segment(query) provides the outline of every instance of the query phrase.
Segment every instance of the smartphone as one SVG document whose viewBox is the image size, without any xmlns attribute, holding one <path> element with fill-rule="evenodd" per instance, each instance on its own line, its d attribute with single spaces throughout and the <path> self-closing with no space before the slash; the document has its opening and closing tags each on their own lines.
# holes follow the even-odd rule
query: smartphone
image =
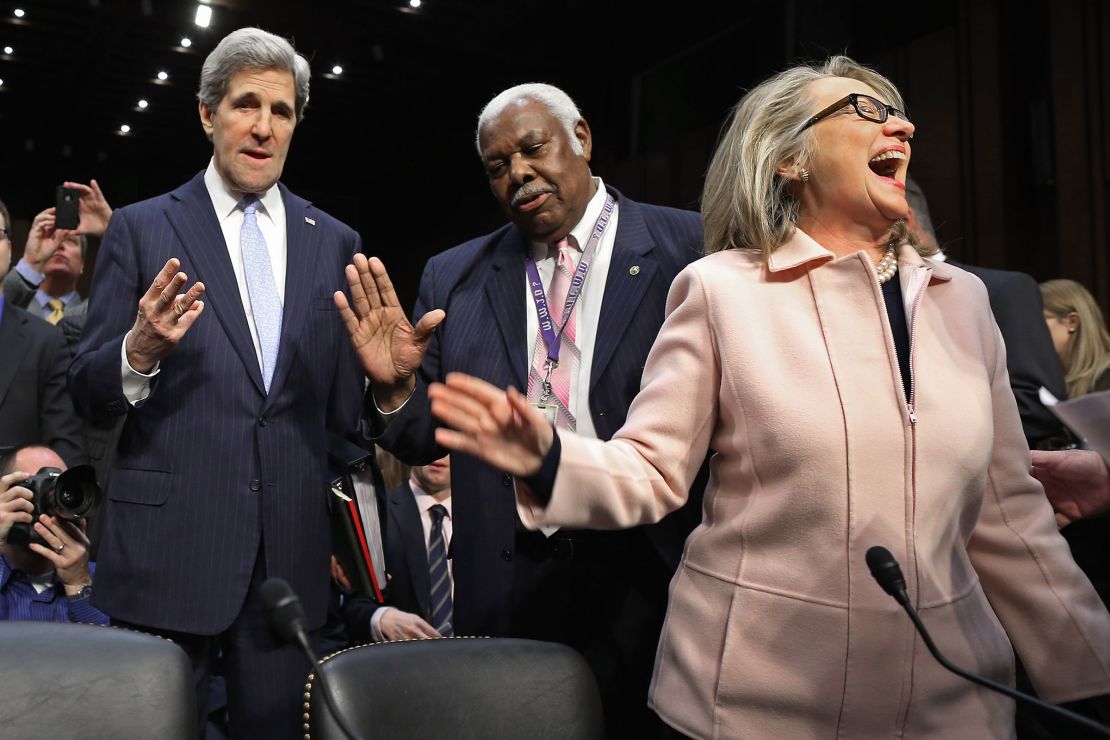
<svg viewBox="0 0 1110 740">
<path fill-rule="evenodd" d="M 79 193 L 76 189 L 58 186 L 56 192 L 56 218 L 55 229 L 72 230 L 77 229 L 79 222 Z"/>
</svg>

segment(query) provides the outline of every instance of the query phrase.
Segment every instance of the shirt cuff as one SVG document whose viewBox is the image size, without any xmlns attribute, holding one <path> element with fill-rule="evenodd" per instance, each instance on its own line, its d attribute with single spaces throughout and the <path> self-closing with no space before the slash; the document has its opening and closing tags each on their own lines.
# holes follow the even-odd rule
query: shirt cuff
<svg viewBox="0 0 1110 740">
<path fill-rule="evenodd" d="M 80 623 L 104 625 L 109 624 L 109 618 L 103 612 L 91 605 L 91 596 L 86 596 L 78 599 L 70 599 L 66 596 L 68 613 L 69 621 L 73 623 Z"/>
<path fill-rule="evenodd" d="M 416 390 L 416 386 L 415 383 L 413 389 L 403 402 L 396 409 L 388 412 L 381 410 L 377 403 L 372 386 L 370 390 L 370 397 L 375 410 L 387 423 L 390 418 L 400 412 L 414 395 Z"/>
<path fill-rule="evenodd" d="M 125 336 L 121 348 L 121 377 L 123 393 L 125 397 L 132 406 L 138 406 L 150 396 L 150 385 L 152 380 L 159 372 L 160 362 L 156 362 L 150 373 L 144 374 L 133 369 L 129 363 L 126 352 L 127 340 L 130 334 L 130 330 Z"/>
<path fill-rule="evenodd" d="M 386 639 L 380 627 L 381 620 L 385 613 L 395 608 L 388 606 L 382 606 L 372 614 L 370 622 L 372 636 L 375 642 L 384 642 Z"/>
<path fill-rule="evenodd" d="M 25 280 L 32 285 L 36 287 L 40 285 L 44 278 L 44 274 L 34 269 L 25 259 L 21 258 L 16 267 L 16 272 Z"/>
<path fill-rule="evenodd" d="M 550 502 L 561 457 L 561 444 L 559 435 L 556 431 L 553 435 L 552 445 L 541 463 L 539 470 L 530 476 L 521 477 L 521 481 L 527 486 L 538 503 L 545 507 Z"/>
</svg>

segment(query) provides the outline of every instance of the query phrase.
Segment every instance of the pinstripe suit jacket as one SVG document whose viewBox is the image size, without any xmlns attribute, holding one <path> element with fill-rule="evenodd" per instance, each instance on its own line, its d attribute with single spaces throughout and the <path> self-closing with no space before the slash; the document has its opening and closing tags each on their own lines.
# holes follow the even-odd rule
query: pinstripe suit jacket
<svg viewBox="0 0 1110 740">
<path fill-rule="evenodd" d="M 80 412 L 90 420 L 127 414 L 117 450 L 99 557 L 95 604 L 114 618 L 155 628 L 212 635 L 226 628 L 241 609 L 261 542 L 267 575 L 284 577 L 304 601 L 310 629 L 323 624 L 327 600 L 330 539 L 325 488 L 327 430 L 348 435 L 356 427 L 363 385 L 362 375 L 332 301 L 332 292 L 346 285 L 342 270 L 361 245 L 357 233 L 280 186 L 287 217 L 287 272 L 283 322 L 277 363 L 270 391 L 266 393 L 227 248 L 201 173 L 173 192 L 115 211 L 98 256 L 85 332 L 69 374 L 70 389 Z M 206 310 L 171 354 L 162 360 L 148 400 L 133 408 L 124 397 L 120 378 L 121 344 L 134 319 L 137 301 L 169 258 L 178 256 L 189 279 L 204 281 Z"/>
<path fill-rule="evenodd" d="M 446 453 L 434 443 L 435 422 L 431 417 L 426 393 L 427 383 L 443 379 L 449 371 L 463 371 L 500 386 L 527 387 L 527 338 L 524 258 L 528 252 L 527 238 L 511 223 L 494 232 L 452 248 L 429 261 L 423 274 L 414 319 L 432 308 L 443 308 L 448 316 L 437 331 L 418 376 L 416 393 L 375 440 L 407 463 L 425 465 Z M 599 438 L 608 439 L 623 424 L 629 405 L 638 391 L 643 365 L 663 319 L 666 296 L 675 274 L 702 254 L 701 220 L 696 213 L 640 204 L 609 188 L 620 208 L 615 242 L 604 294 L 593 359 L 589 398 L 590 413 Z M 513 611 L 535 590 L 547 587 L 528 580 L 540 577 L 519 568 L 515 550 L 518 523 L 510 477 L 465 455 L 452 453 L 454 613 L 457 634 L 544 635 L 515 618 Z M 677 517 L 645 531 L 671 571 L 677 564 L 685 536 L 701 517 L 697 500 L 683 514 L 693 512 L 692 519 Z"/>
</svg>

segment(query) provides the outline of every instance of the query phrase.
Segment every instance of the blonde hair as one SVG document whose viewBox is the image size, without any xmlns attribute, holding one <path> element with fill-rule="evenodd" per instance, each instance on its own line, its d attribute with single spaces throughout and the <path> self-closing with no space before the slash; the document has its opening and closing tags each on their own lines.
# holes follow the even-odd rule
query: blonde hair
<svg viewBox="0 0 1110 740">
<path fill-rule="evenodd" d="M 1062 321 L 1073 312 L 1078 316 L 1078 325 L 1067 346 L 1065 362 L 1067 369 L 1065 378 L 1069 398 L 1078 397 L 1090 392 L 1103 373 L 1110 369 L 1110 337 L 1100 309 L 1091 293 L 1081 284 L 1073 280 L 1057 279 L 1040 284 L 1045 311 Z"/>
<path fill-rule="evenodd" d="M 802 64 L 783 71 L 758 85 L 743 96 L 733 111 L 707 172 L 701 203 L 706 253 L 729 249 L 761 252 L 764 259 L 793 236 L 800 209 L 789 180 L 777 172 L 783 162 L 803 166 L 814 156 L 815 140 L 812 130 L 801 127 L 814 112 L 812 99 L 805 92 L 806 87 L 817 80 L 830 77 L 852 78 L 867 84 L 888 104 L 904 110 L 903 97 L 887 78 L 845 56 L 837 55 L 820 64 Z M 898 242 L 911 244 L 925 257 L 936 252 L 935 247 L 921 243 L 901 220 L 892 227 L 891 237 Z"/>
</svg>

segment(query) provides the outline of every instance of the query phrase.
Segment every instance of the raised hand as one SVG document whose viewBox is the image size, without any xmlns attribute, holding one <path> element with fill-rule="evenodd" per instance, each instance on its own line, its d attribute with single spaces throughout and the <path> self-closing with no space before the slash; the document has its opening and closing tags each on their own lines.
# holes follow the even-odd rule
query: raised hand
<svg viewBox="0 0 1110 740">
<path fill-rule="evenodd" d="M 68 181 L 63 183 L 64 187 L 75 189 L 79 192 L 79 201 L 78 205 L 79 223 L 75 233 L 96 236 L 103 236 L 112 213 L 112 209 L 107 202 L 96 180 L 92 179 L 89 185 Z"/>
<path fill-rule="evenodd" d="M 429 311 L 413 327 L 401 308 L 391 281 L 381 261 L 358 254 L 346 269 L 352 299 L 349 303 L 345 294 L 338 290 L 334 295 L 334 300 L 364 370 L 374 387 L 375 400 L 383 411 L 390 411 L 400 406 L 410 395 L 415 384 L 415 373 L 423 360 L 435 329 L 446 316 L 441 309 Z"/>
<path fill-rule="evenodd" d="M 514 388 L 503 391 L 483 380 L 460 373 L 449 373 L 445 384 L 433 383 L 429 389 L 432 413 L 449 427 L 436 428 L 435 436 L 437 443 L 449 449 L 473 455 L 495 467 L 516 476 L 527 476 L 537 472 L 553 443 L 554 430 L 547 418 Z"/>
<path fill-rule="evenodd" d="M 24 251 L 23 259 L 36 271 L 42 272 L 47 262 L 56 250 L 58 244 L 68 232 L 55 229 L 56 217 L 56 210 L 53 206 L 37 214 L 32 221 Z"/>
<path fill-rule="evenodd" d="M 158 361 L 170 353 L 201 314 L 205 304 L 199 299 L 204 291 L 204 284 L 198 281 L 182 296 L 178 292 L 188 279 L 185 273 L 179 271 L 180 263 L 177 258 L 171 258 L 156 277 L 150 287 L 139 301 L 136 319 L 127 339 L 127 359 L 132 368 L 141 373 L 149 373 Z"/>
</svg>

